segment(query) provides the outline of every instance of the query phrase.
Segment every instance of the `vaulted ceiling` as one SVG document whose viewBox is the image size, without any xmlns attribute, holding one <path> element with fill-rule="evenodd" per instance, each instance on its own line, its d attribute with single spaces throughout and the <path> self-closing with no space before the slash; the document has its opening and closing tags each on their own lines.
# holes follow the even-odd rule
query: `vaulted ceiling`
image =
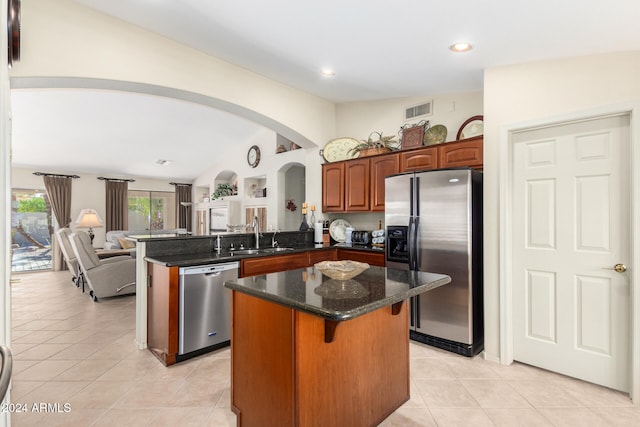
<svg viewBox="0 0 640 427">
<path fill-rule="evenodd" d="M 150 0 L 74 0 L 81 4 L 197 49 L 275 80 L 338 103 L 399 97 L 482 90 L 484 68 L 566 57 L 640 49 L 640 8 L 636 0 L 615 0 L 599 2 L 541 0 L 527 3 L 502 0 L 463 0 L 444 2 L 417 0 L 328 0 L 313 3 L 296 0 L 256 1 Z M 190 151 L 188 143 L 200 148 L 213 133 L 229 140 L 245 140 L 261 128 L 257 125 L 215 109 L 182 101 L 120 92 L 19 90 L 12 94 L 14 165 L 31 165 L 46 161 L 74 171 L 90 170 L 141 176 L 161 176 L 167 172 L 149 165 L 149 150 L 137 150 L 129 143 L 142 135 L 152 135 L 159 158 L 174 160 Z M 195 159 L 187 168 L 175 170 L 175 178 L 192 179 L 206 170 L 206 159 Z M 111 158 L 103 149 L 104 144 L 122 144 L 128 155 Z M 465 53 L 453 53 L 448 46 L 461 41 L 471 42 L 473 49 Z M 88 131 L 103 136 L 86 145 Z M 177 137 L 183 142 L 179 151 L 171 148 Z M 325 67 L 336 73 L 330 77 L 320 74 Z"/>
</svg>

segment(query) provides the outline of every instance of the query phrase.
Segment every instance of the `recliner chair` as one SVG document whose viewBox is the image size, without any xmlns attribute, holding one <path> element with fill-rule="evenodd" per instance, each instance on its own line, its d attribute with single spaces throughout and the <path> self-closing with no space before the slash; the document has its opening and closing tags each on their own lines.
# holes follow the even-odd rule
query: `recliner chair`
<svg viewBox="0 0 640 427">
<path fill-rule="evenodd" d="M 129 256 L 118 256 L 101 260 L 97 256 L 87 233 L 82 231 L 71 234 L 70 241 L 84 277 L 87 285 L 90 289 L 90 295 L 95 302 L 101 298 L 135 293 L 136 260 Z"/>
<path fill-rule="evenodd" d="M 58 230 L 55 234 L 61 250 L 63 257 L 68 268 L 73 275 L 72 281 L 78 288 L 82 282 L 82 278 L 79 264 L 70 242 L 70 236 L 72 233 L 71 229 L 66 227 Z M 84 285 L 83 290 L 84 292 Z"/>
</svg>

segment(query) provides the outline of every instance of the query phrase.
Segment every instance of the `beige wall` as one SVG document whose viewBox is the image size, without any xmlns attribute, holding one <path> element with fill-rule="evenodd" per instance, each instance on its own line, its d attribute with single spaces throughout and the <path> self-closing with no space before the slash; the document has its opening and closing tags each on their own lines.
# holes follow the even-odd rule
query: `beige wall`
<svg viewBox="0 0 640 427">
<path fill-rule="evenodd" d="M 494 68 L 485 70 L 484 95 L 485 134 L 484 143 L 484 215 L 485 279 L 484 283 L 485 299 L 485 355 L 492 360 L 498 360 L 500 355 L 499 302 L 499 167 L 500 131 L 506 127 L 528 122 L 547 120 L 551 122 L 561 120 L 563 116 L 623 103 L 640 102 L 640 51 L 610 54 L 566 59 Z"/>
<path fill-rule="evenodd" d="M 67 78 L 93 79 L 103 84 L 107 82 L 142 83 L 156 87 L 160 94 L 171 96 L 171 91 L 167 89 L 203 95 L 222 108 L 254 120 L 303 145 L 322 144 L 334 135 L 334 103 L 292 88 L 207 55 L 121 21 L 99 13 L 68 0 L 31 0 L 22 3 L 22 58 L 11 71 L 12 82 L 29 87 L 29 79 L 35 79 L 35 84 L 65 78 L 65 84 L 75 84 Z"/>
</svg>

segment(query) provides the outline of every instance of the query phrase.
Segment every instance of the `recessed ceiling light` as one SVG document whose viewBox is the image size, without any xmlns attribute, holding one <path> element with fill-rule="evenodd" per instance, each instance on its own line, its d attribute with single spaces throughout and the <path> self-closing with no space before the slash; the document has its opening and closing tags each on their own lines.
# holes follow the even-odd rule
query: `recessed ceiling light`
<svg viewBox="0 0 640 427">
<path fill-rule="evenodd" d="M 449 49 L 454 52 L 465 52 L 470 51 L 473 47 L 470 43 L 466 42 L 457 42 L 450 46 Z"/>
<path fill-rule="evenodd" d="M 331 77 L 335 76 L 335 73 L 332 69 L 328 68 L 324 68 L 320 71 L 321 75 L 322 75 L 326 77 Z"/>
<path fill-rule="evenodd" d="M 163 166 L 169 165 L 172 162 L 169 160 L 160 159 L 156 161 L 156 164 Z"/>
</svg>

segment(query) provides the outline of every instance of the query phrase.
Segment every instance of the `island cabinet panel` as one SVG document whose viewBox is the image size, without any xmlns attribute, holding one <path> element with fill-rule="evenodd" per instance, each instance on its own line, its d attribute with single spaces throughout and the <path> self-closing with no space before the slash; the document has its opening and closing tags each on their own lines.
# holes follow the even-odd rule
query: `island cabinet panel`
<svg viewBox="0 0 640 427">
<path fill-rule="evenodd" d="M 345 211 L 370 211 L 370 198 L 369 187 L 370 189 L 369 159 L 362 159 L 358 160 L 353 160 L 345 163 Z"/>
<path fill-rule="evenodd" d="M 332 250 L 308 251 L 309 258 L 309 262 L 308 266 L 312 266 L 317 263 L 323 261 L 333 261 L 338 260 L 338 249 L 330 249 Z"/>
<path fill-rule="evenodd" d="M 345 208 L 344 192 L 345 184 L 345 162 L 337 162 L 339 163 L 325 164 L 322 168 L 322 208 L 323 212 L 343 212 Z"/>
<path fill-rule="evenodd" d="M 399 314 L 393 315 L 390 305 L 351 320 L 338 323 L 332 343 L 325 343 L 325 321 L 318 317 L 296 311 L 295 316 L 295 408 L 296 426 L 376 426 L 409 399 L 409 338 L 407 333 L 408 315 L 406 300 L 401 306 Z"/>
<path fill-rule="evenodd" d="M 237 426 L 291 426 L 293 407 L 293 310 L 280 305 L 274 304 L 234 291 L 232 297 L 231 367 L 232 371 L 231 396 L 232 407 L 238 418 Z"/>
<path fill-rule="evenodd" d="M 473 138 L 450 144 L 444 144 L 438 148 L 439 157 L 438 162 L 440 168 L 457 167 L 462 167 L 466 166 L 475 168 L 482 167 L 483 163 L 483 136 Z"/>
<path fill-rule="evenodd" d="M 357 250 L 353 250 L 340 248 L 338 251 L 338 260 L 349 260 L 368 263 L 368 264 L 378 266 L 385 267 L 385 255 L 383 251 L 379 253 Z"/>
<path fill-rule="evenodd" d="M 430 147 L 428 148 L 423 148 L 400 153 L 400 172 L 419 171 L 434 169 L 438 167 L 438 162 L 437 147 Z"/>
<path fill-rule="evenodd" d="M 244 277 L 283 271 L 287 270 L 307 267 L 309 263 L 307 251 L 302 253 L 284 254 L 252 258 L 248 258 L 241 260 L 240 266 L 239 277 Z"/>
<path fill-rule="evenodd" d="M 400 157 L 398 153 L 388 155 L 373 157 L 370 160 L 370 186 L 371 184 L 370 207 L 370 211 L 385 211 L 385 179 L 387 176 L 397 174 L 399 171 Z"/>
<path fill-rule="evenodd" d="M 154 263 L 148 263 L 148 276 L 147 321 L 147 347 L 165 366 L 175 364 L 178 351 L 179 293 L 179 268 L 162 266 Z"/>
<path fill-rule="evenodd" d="M 231 357 L 232 362 L 231 395 L 232 408 L 238 417 L 238 426 L 300 426 L 376 426 L 409 399 L 409 342 L 407 301 L 382 308 L 353 319 L 337 323 L 331 343 L 325 342 L 326 321 L 321 318 L 233 290 Z"/>
</svg>

